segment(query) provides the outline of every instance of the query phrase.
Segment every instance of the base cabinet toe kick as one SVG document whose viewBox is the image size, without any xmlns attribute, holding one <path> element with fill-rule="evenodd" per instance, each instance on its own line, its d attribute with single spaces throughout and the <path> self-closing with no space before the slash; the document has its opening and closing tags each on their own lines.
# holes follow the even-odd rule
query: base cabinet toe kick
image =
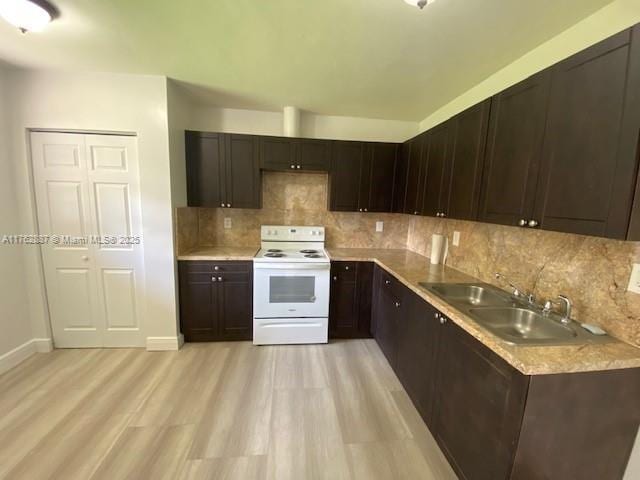
<svg viewBox="0 0 640 480">
<path fill-rule="evenodd" d="M 383 269 L 376 265 L 374 274 L 372 327 L 375 339 L 454 470 L 461 479 L 476 480 L 583 479 L 587 480 L 622 479 L 634 444 L 640 423 L 640 368 L 590 372 L 531 376 L 522 374 Z"/>
</svg>

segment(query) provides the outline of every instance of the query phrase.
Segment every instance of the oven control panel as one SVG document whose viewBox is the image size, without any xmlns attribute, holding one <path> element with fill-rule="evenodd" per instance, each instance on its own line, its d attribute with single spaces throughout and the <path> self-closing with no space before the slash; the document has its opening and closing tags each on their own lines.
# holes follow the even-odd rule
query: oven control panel
<svg viewBox="0 0 640 480">
<path fill-rule="evenodd" d="M 307 242 L 311 241 L 316 242 L 324 242 L 325 234 L 325 228 L 322 226 L 277 226 L 263 225 L 261 228 L 261 241 L 274 241 Z"/>
</svg>

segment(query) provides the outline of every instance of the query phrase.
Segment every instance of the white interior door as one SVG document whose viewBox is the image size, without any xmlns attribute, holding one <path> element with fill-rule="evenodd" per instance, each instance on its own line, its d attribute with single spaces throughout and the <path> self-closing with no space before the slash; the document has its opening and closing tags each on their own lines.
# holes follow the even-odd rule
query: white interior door
<svg viewBox="0 0 640 480">
<path fill-rule="evenodd" d="M 50 315 L 55 345 L 59 347 L 143 346 L 141 300 L 144 296 L 144 277 L 139 182 L 136 137 L 127 136 L 71 134 L 67 133 L 34 132 L 30 135 L 39 228 L 40 235 L 50 236 L 50 240 L 42 246 L 42 252 Z"/>
</svg>

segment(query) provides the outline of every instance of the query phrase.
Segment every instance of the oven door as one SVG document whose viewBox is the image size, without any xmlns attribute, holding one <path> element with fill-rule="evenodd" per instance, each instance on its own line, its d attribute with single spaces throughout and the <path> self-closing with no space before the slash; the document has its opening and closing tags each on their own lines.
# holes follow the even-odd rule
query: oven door
<svg viewBox="0 0 640 480">
<path fill-rule="evenodd" d="M 328 317 L 329 303 L 329 286 L 330 264 L 281 263 L 254 263 L 254 318 L 307 318 Z"/>
</svg>

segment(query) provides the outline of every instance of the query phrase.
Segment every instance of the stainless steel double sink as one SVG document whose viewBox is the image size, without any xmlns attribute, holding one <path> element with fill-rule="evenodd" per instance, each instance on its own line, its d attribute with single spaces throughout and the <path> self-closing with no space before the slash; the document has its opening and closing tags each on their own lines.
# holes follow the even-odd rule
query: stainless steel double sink
<svg viewBox="0 0 640 480">
<path fill-rule="evenodd" d="M 420 286 L 448 303 L 470 317 L 477 323 L 509 344 L 534 346 L 569 345 L 595 343 L 604 343 L 614 340 L 609 335 L 594 335 L 583 328 L 575 321 L 565 324 L 561 323 L 559 316 L 553 313 L 545 314 L 539 309 L 510 295 L 494 286 L 482 283 L 428 283 L 420 282 Z"/>
</svg>

